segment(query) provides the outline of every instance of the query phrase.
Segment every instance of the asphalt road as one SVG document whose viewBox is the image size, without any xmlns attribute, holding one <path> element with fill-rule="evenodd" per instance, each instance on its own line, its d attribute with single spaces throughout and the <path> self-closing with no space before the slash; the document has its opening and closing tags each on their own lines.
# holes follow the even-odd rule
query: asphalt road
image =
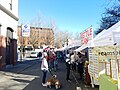
<svg viewBox="0 0 120 90">
<path fill-rule="evenodd" d="M 41 69 L 40 71 L 40 67 L 41 63 L 39 61 L 38 63 L 23 71 L 20 73 L 23 74 L 37 76 L 35 79 L 30 82 L 30 84 L 25 87 L 24 90 L 54 90 L 55 88 L 54 87 L 50 89 L 50 88 L 43 87 L 41 84 L 42 74 Z M 76 87 L 76 86 L 74 82 L 70 83 L 65 80 L 66 72 L 65 64 L 63 63 L 59 63 L 59 67 L 57 71 L 56 72 L 52 72 L 52 73 L 57 75 L 57 77 L 60 81 L 62 85 L 61 89 L 59 90 L 77 90 L 75 89 Z M 50 76 L 51 78 L 51 75 L 48 71 L 47 76 L 47 80 Z"/>
<path fill-rule="evenodd" d="M 66 69 L 65 62 L 59 62 L 59 66 L 57 71 L 55 72 L 51 72 L 54 74 L 56 74 L 58 79 L 59 79 L 62 86 L 60 90 L 76 90 L 77 85 L 78 86 L 82 88 L 79 90 L 99 90 L 98 87 L 93 88 L 89 85 L 85 85 L 83 81 L 79 80 L 76 76 L 77 81 L 78 79 L 79 84 L 77 84 L 75 79 L 72 73 L 72 71 L 70 77 L 72 81 L 71 82 L 67 82 L 65 78 L 66 76 Z M 31 66 L 23 71 L 22 71 L 18 74 L 21 74 L 35 76 L 35 78 L 31 81 L 29 83 L 23 90 L 55 90 L 55 89 L 53 86 L 51 89 L 46 87 L 43 87 L 41 84 L 42 75 L 42 71 L 40 69 L 41 62 L 40 62 L 37 60 L 34 61 L 37 63 L 35 63 Z M 50 76 L 51 78 L 51 75 L 48 71 L 47 76 L 47 80 Z M 76 75 L 75 73 L 74 75 Z"/>
</svg>

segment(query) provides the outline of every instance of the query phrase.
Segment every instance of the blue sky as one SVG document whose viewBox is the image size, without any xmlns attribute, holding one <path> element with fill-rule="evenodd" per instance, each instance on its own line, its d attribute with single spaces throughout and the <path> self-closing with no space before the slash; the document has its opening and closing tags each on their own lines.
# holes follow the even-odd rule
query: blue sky
<svg viewBox="0 0 120 90">
<path fill-rule="evenodd" d="M 97 30 L 95 29 L 98 28 L 100 19 L 101 19 L 102 14 L 105 10 L 105 7 L 109 7 L 111 4 L 110 0 L 19 0 L 19 23 L 23 23 L 25 24 L 31 22 L 32 19 L 36 17 L 36 15 L 40 12 L 45 18 L 49 20 L 50 19 L 54 21 L 59 29 L 62 30 L 67 30 L 74 33 L 77 32 L 81 33 L 83 31 L 87 28 L 91 26 L 91 25 L 93 26 L 93 30 Z"/>
</svg>

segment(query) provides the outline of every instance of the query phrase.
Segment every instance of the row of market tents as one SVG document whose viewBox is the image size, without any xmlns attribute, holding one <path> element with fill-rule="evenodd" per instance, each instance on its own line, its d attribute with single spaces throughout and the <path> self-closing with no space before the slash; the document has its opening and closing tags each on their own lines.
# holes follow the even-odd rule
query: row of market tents
<svg viewBox="0 0 120 90">
<path fill-rule="evenodd" d="M 120 79 L 119 81 L 120 61 L 119 63 L 120 59 L 120 20 L 119 22 L 112 26 L 106 30 L 104 30 L 94 37 L 93 39 L 88 41 L 87 43 L 82 45 L 82 46 L 75 50 L 76 51 L 80 52 L 81 51 L 87 48 L 88 50 L 88 54 L 89 54 L 88 56 L 90 60 L 89 61 L 89 73 L 91 77 L 91 81 L 93 88 L 95 83 L 96 84 L 100 85 L 100 89 L 98 90 L 108 90 L 108 87 L 104 84 L 102 83 L 106 83 L 105 82 L 109 84 L 110 82 L 110 86 L 109 90 L 120 90 Z M 109 76 L 105 75 L 103 80 L 103 78 L 100 79 L 99 73 L 100 74 L 102 71 L 102 75 L 104 70 L 104 74 L 106 71 L 108 75 Z M 118 82 L 117 83 L 113 83 L 114 79 L 116 79 L 114 80 Z M 108 80 L 109 79 L 108 76 L 111 78 L 112 79 Z M 101 56 L 97 54 L 100 54 L 101 51 Z M 119 48 L 116 48 L 116 44 L 117 46 Z M 100 81 L 101 80 L 101 84 L 99 83 Z M 117 51 L 117 56 L 116 54 Z"/>
<path fill-rule="evenodd" d="M 104 30 L 97 35 L 86 43 L 82 45 L 81 44 L 80 40 L 78 41 L 70 41 L 70 43 L 64 47 L 59 49 L 56 49 L 56 51 L 63 51 L 70 48 L 76 47 L 78 48 L 74 50 L 78 52 L 84 53 L 83 50 L 87 49 L 88 57 L 89 61 L 89 65 L 88 69 L 89 75 L 90 73 L 92 87 L 94 87 L 94 85 L 100 85 L 100 86 L 99 90 L 120 90 L 120 79 L 119 81 L 120 75 L 119 76 L 120 72 L 120 20 L 119 22 L 112 26 L 106 30 Z M 100 74 L 104 74 L 105 75 L 101 75 L 102 79 L 101 77 L 100 79 Z M 117 56 L 116 54 L 117 51 Z M 117 80 L 117 84 L 116 82 Z M 107 82 L 107 86 L 106 84 Z"/>
<path fill-rule="evenodd" d="M 76 49 L 76 51 L 80 51 L 88 47 L 102 46 L 110 45 L 114 45 L 115 43 L 119 44 L 120 42 L 120 21 L 108 29 L 106 30 L 104 30 L 97 35 L 96 36 L 96 37 L 89 41 L 88 42 L 88 43 L 81 46 L 80 48 Z"/>
</svg>

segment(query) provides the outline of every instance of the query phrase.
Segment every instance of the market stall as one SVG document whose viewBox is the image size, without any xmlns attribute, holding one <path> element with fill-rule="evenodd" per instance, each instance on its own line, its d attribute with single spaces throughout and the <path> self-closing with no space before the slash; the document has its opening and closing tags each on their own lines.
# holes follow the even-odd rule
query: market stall
<svg viewBox="0 0 120 90">
<path fill-rule="evenodd" d="M 99 81 L 101 81 L 100 77 L 103 73 L 104 74 L 108 77 L 108 75 L 111 79 L 110 83 L 111 82 L 112 83 L 111 81 L 118 82 L 118 74 L 120 73 L 119 69 L 120 71 L 120 45 L 114 46 L 116 45 L 112 45 L 110 46 L 104 46 L 94 47 L 89 49 L 89 73 L 91 77 L 93 88 L 95 83 L 95 85 L 99 85 Z M 109 81 L 107 80 L 103 79 L 106 81 Z M 99 73 L 103 72 L 102 73 L 102 74 Z"/>
<path fill-rule="evenodd" d="M 106 76 L 107 75 L 113 80 L 117 80 L 115 81 L 119 82 L 119 77 L 118 78 L 119 73 L 118 73 L 120 69 L 119 70 L 119 66 L 120 64 L 118 62 L 120 58 L 119 59 L 119 55 L 118 57 L 115 52 L 116 52 L 117 49 L 119 53 L 119 50 L 120 48 L 119 46 L 120 42 L 120 22 L 119 22 L 117 23 L 108 29 L 106 30 L 104 30 L 96 36 L 96 37 L 89 41 L 88 42 L 86 45 L 82 45 L 81 47 L 76 50 L 77 51 L 81 51 L 86 48 L 88 48 L 89 62 L 89 66 L 88 70 L 91 77 L 92 85 L 93 88 L 95 84 L 96 85 L 99 85 L 100 77 L 99 73 L 103 72 L 101 73 L 103 74 L 104 72 Z M 110 53 L 110 51 L 114 52 L 114 55 L 104 56 L 106 57 L 101 56 L 100 53 L 100 52 L 105 52 Z M 112 67 L 115 67 L 113 68 L 111 68 L 111 67 L 112 64 Z M 119 83 L 118 84 L 118 89 L 119 87 Z M 108 80 L 107 80 L 105 81 L 110 81 Z M 119 47 L 118 49 L 117 47 L 118 47 Z M 101 53 L 103 54 L 105 53 Z M 117 43 L 117 46 L 116 45 Z M 115 71 L 117 72 L 114 72 Z"/>
</svg>

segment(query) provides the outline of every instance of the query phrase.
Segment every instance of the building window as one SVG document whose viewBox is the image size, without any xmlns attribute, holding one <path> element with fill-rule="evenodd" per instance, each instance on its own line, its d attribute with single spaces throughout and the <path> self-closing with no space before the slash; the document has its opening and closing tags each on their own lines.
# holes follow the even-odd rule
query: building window
<svg viewBox="0 0 120 90">
<path fill-rule="evenodd" d="M 49 38 L 47 35 L 46 39 L 48 40 Z"/>
<path fill-rule="evenodd" d="M 21 43 L 24 44 L 25 44 L 25 42 Z"/>
<path fill-rule="evenodd" d="M 13 29 L 9 27 L 7 27 L 7 37 L 10 37 L 8 38 L 13 39 Z"/>
<path fill-rule="evenodd" d="M 36 41 L 35 44 L 38 44 L 38 41 Z"/>
<path fill-rule="evenodd" d="M 29 44 L 31 44 L 30 40 L 28 43 Z"/>
<path fill-rule="evenodd" d="M 6 45 L 8 45 L 9 46 L 11 42 L 11 39 L 13 39 L 13 29 L 9 27 L 7 27 L 7 31 L 6 38 Z"/>
<path fill-rule="evenodd" d="M 45 42 L 41 42 L 40 45 L 43 45 L 44 43 Z"/>
<path fill-rule="evenodd" d="M 9 0 L 10 10 L 12 10 L 12 0 Z"/>
<path fill-rule="evenodd" d="M 0 23 L 0 36 L 1 34 L 1 27 L 2 25 Z"/>
<path fill-rule="evenodd" d="M 41 39 L 44 39 L 44 36 L 41 36 Z"/>
<path fill-rule="evenodd" d="M 30 42 L 29 40 L 29 44 L 32 44 L 31 40 Z"/>
</svg>

